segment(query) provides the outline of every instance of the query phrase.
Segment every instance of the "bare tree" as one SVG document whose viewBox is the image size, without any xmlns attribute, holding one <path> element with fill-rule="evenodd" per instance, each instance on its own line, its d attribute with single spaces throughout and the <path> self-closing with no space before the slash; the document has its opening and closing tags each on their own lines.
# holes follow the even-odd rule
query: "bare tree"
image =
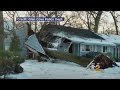
<svg viewBox="0 0 120 90">
<path fill-rule="evenodd" d="M 93 29 L 95 33 L 98 33 L 98 28 L 101 17 L 101 16 L 103 12 L 104 11 L 88 11 L 88 12 L 92 17 L 94 20 L 94 28 Z"/>
<path fill-rule="evenodd" d="M 117 19 L 120 15 L 118 13 L 116 16 L 116 11 L 110 11 L 111 14 L 114 21 L 114 22 L 116 33 L 117 36 L 119 34 L 118 25 L 118 19 Z"/>
<path fill-rule="evenodd" d="M 62 16 L 62 12 L 60 11 L 27 11 L 26 14 L 26 16 L 31 17 L 39 17 L 37 16 L 44 17 L 54 17 L 52 16 L 57 17 L 58 17 Z M 54 22 L 50 21 L 46 22 L 46 21 L 41 22 L 37 21 L 32 22 L 34 21 L 28 21 L 29 25 L 30 23 L 31 28 L 34 27 L 35 32 L 39 30 L 40 28 L 45 26 L 46 25 L 50 23 L 51 24 L 59 25 L 60 23 L 56 21 L 52 21 Z"/>
<path fill-rule="evenodd" d="M 98 28 L 101 16 L 103 12 L 104 11 L 99 11 L 96 13 L 96 17 L 94 18 L 95 22 L 94 31 L 96 33 L 98 33 Z"/>
<path fill-rule="evenodd" d="M 103 12 L 104 11 L 77 11 L 78 14 L 80 19 L 86 27 L 90 30 L 93 30 L 96 34 L 98 32 L 98 28 L 101 17 L 101 16 Z M 84 14 L 84 15 L 83 16 L 83 14 Z"/>
<path fill-rule="evenodd" d="M 63 15 L 64 11 L 39 11 L 40 15 L 44 17 L 61 17 Z M 54 21 L 52 22 L 50 21 L 46 22 L 42 22 L 41 25 L 44 29 L 44 25 L 45 26 L 48 24 L 60 25 L 60 22 L 58 21 Z M 42 32 L 42 29 L 41 30 Z"/>
<path fill-rule="evenodd" d="M 31 17 L 32 17 L 32 13 L 33 15 L 32 11 L 26 11 L 25 15 L 26 13 L 26 16 Z M 32 23 L 31 21 L 27 22 L 29 23 L 31 29 Z"/>
</svg>

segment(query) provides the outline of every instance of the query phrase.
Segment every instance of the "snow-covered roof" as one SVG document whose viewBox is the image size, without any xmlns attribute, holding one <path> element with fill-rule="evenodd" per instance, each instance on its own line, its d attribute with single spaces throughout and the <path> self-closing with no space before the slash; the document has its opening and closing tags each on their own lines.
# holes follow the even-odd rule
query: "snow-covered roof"
<svg viewBox="0 0 120 90">
<path fill-rule="evenodd" d="M 90 38 L 80 37 L 73 35 L 75 36 L 71 35 L 73 36 L 70 36 L 63 32 L 58 32 L 60 33 L 53 33 L 53 35 L 66 38 L 72 41 L 72 42 L 81 43 L 94 44 L 99 45 L 103 44 L 101 45 L 106 45 L 115 46 L 115 44 L 111 42 L 105 41 L 107 40 L 96 39 Z"/>
<path fill-rule="evenodd" d="M 43 26 L 41 30 L 43 31 L 42 35 L 44 32 L 45 38 L 48 34 L 49 33 L 53 33 L 60 32 L 64 32 L 70 36 L 74 36 L 72 35 L 79 36 L 89 38 L 100 39 L 104 40 L 104 39 L 93 32 L 91 30 L 79 28 L 68 27 L 59 25 L 49 25 L 51 24 L 44 26 L 46 27 Z"/>
<path fill-rule="evenodd" d="M 97 34 L 102 37 L 109 42 L 116 43 L 114 44 L 119 44 L 120 46 L 120 35 L 116 35 L 110 34 L 106 35 L 108 34 Z"/>
</svg>

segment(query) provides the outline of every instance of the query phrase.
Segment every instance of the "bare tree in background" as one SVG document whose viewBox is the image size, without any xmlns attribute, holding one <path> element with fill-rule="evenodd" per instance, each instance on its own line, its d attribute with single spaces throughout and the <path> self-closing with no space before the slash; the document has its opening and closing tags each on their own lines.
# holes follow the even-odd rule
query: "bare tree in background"
<svg viewBox="0 0 120 90">
<path fill-rule="evenodd" d="M 32 17 L 32 13 L 33 15 L 32 11 L 26 11 L 26 13 L 25 13 L 27 17 Z M 32 23 L 31 21 L 27 22 L 29 23 L 31 29 Z"/>
<path fill-rule="evenodd" d="M 94 17 L 95 26 L 94 27 L 94 32 L 97 33 L 98 33 L 98 29 L 101 16 L 103 12 L 104 11 L 99 11 L 96 13 L 95 11 L 96 17 Z"/>
<path fill-rule="evenodd" d="M 61 17 L 63 15 L 64 11 L 39 11 L 40 15 L 44 17 Z M 48 24 L 60 25 L 60 22 L 58 21 L 53 22 L 49 21 L 47 22 L 42 22 L 41 25 L 44 29 L 44 25 L 45 26 Z M 41 31 L 42 31 L 42 30 L 41 29 Z"/>
<path fill-rule="evenodd" d="M 120 15 L 115 13 L 117 12 L 115 11 L 110 11 L 111 14 L 114 21 L 114 22 L 116 33 L 117 36 L 119 34 L 118 25 L 118 18 Z"/>
<path fill-rule="evenodd" d="M 52 16 L 57 17 L 63 16 L 62 15 L 62 11 L 26 11 L 26 16 L 31 17 L 39 17 L 37 16 L 44 17 L 54 17 Z M 56 21 L 55 22 L 47 21 L 49 22 L 42 21 L 44 22 L 36 21 L 32 22 L 34 21 L 28 21 L 28 22 L 32 28 L 33 26 L 35 31 L 35 32 L 39 30 L 40 28 L 45 26 L 46 25 L 50 23 L 52 24 L 59 25 L 60 23 Z"/>
<path fill-rule="evenodd" d="M 0 50 L 4 50 L 4 29 L 3 16 L 3 11 L 0 11 Z"/>
<path fill-rule="evenodd" d="M 94 30 L 95 34 L 96 33 L 98 32 L 98 28 L 101 17 L 101 16 L 103 12 L 104 11 L 76 11 L 78 14 L 80 19 L 86 27 L 90 30 Z M 84 13 L 84 17 L 83 15 Z"/>
<path fill-rule="evenodd" d="M 94 20 L 94 25 L 93 29 L 95 33 L 98 33 L 99 21 L 100 23 L 101 16 L 103 12 L 104 11 L 87 11 L 92 17 Z"/>
</svg>

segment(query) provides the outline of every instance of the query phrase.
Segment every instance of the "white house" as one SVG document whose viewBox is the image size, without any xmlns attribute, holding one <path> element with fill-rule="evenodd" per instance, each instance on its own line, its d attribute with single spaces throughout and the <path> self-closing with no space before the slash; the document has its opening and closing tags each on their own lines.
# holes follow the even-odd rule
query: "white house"
<svg viewBox="0 0 120 90">
<path fill-rule="evenodd" d="M 93 32 L 89 30 L 84 29 L 80 29 L 76 28 L 62 26 L 52 25 L 47 25 L 47 26 L 43 28 L 43 36 L 41 37 L 41 41 L 45 42 L 49 45 L 46 46 L 49 48 L 55 48 L 60 51 L 71 53 L 79 56 L 85 55 L 90 52 L 95 52 L 104 53 L 112 57 L 119 58 L 120 58 L 120 36 L 118 35 L 110 35 L 108 36 L 104 34 L 96 34 Z"/>
</svg>

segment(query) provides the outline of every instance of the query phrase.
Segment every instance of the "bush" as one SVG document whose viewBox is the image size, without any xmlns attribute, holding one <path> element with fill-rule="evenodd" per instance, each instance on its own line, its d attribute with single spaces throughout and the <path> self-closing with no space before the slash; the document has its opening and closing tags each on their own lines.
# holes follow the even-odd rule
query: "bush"
<svg viewBox="0 0 120 90">
<path fill-rule="evenodd" d="M 97 55 L 101 53 L 99 52 L 90 52 L 88 53 L 82 57 L 93 58 Z"/>
<path fill-rule="evenodd" d="M 17 55 L 10 51 L 0 51 L 0 77 L 2 75 L 6 76 L 6 75 L 11 73 L 15 71 L 15 66 L 23 62 L 24 62 L 24 58 L 23 58 L 19 55 L 15 56 Z"/>
<path fill-rule="evenodd" d="M 14 56 L 14 57 L 13 59 L 14 63 L 19 64 L 23 63 L 25 60 L 22 56 L 18 55 L 19 56 Z"/>
<path fill-rule="evenodd" d="M 113 57 L 113 59 L 112 57 L 113 61 L 120 62 L 120 58 L 117 58 Z"/>
<path fill-rule="evenodd" d="M 14 70 L 14 62 L 12 60 L 6 59 L 1 59 L 0 62 L 0 76 L 3 75 L 4 75 L 4 77 L 8 74 L 12 73 Z"/>
<path fill-rule="evenodd" d="M 3 59 L 8 59 L 13 61 L 14 63 L 19 64 L 23 63 L 25 60 L 22 56 L 17 53 L 17 54 L 10 51 L 0 51 L 0 60 Z"/>
<path fill-rule="evenodd" d="M 15 65 L 15 69 L 14 72 L 17 73 L 22 73 L 23 72 L 23 68 L 19 65 L 17 65 L 19 64 Z"/>
<path fill-rule="evenodd" d="M 0 50 L 0 60 L 3 59 L 12 59 L 14 56 L 13 52 Z"/>
</svg>

